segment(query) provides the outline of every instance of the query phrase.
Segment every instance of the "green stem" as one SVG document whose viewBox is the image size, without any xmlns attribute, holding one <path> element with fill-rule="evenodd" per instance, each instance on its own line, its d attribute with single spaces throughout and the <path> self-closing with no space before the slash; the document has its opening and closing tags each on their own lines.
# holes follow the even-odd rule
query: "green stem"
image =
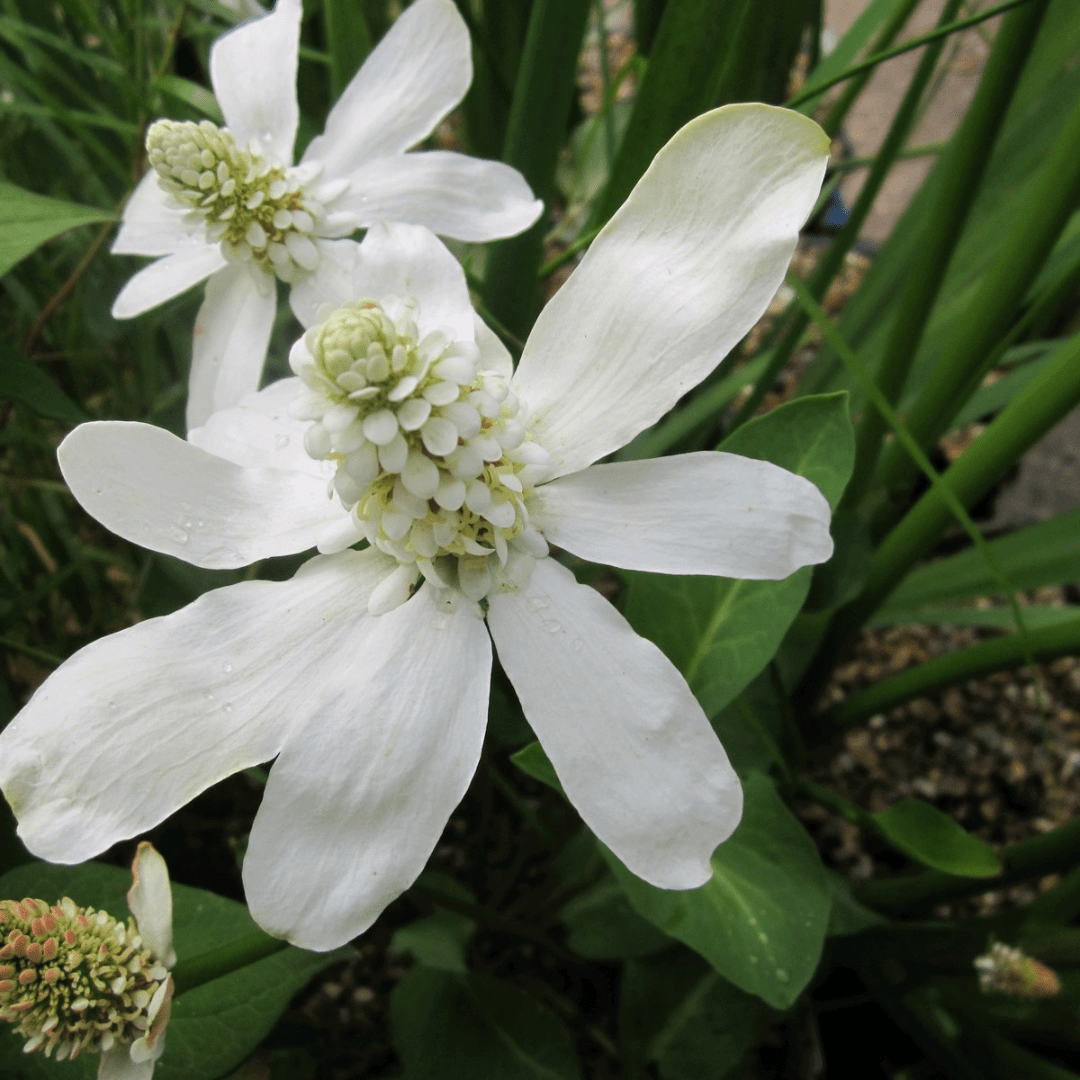
<svg viewBox="0 0 1080 1080">
<path fill-rule="evenodd" d="M 260 931 L 254 931 L 219 948 L 191 957 L 185 957 L 179 961 L 173 972 L 177 996 L 265 958 L 289 947 L 287 942 L 270 936 Z"/>
<path fill-rule="evenodd" d="M 987 369 L 987 359 L 994 357 L 995 345 L 1007 332 L 1024 297 L 1048 257 L 1074 209 L 1080 181 L 1080 101 L 1075 103 L 1016 216 L 1011 229 L 1001 240 L 993 260 L 966 307 L 965 316 L 943 345 L 940 362 L 933 367 L 906 419 L 909 430 L 921 447 L 929 447 L 947 428 L 952 417 L 976 389 Z M 894 445 L 883 456 L 877 477 L 894 496 L 908 489 L 915 469 L 903 450 Z"/>
<path fill-rule="evenodd" d="M 1012 844 L 1000 852 L 1003 868 L 1001 875 L 990 879 L 963 878 L 938 871 L 929 871 L 908 877 L 868 882 L 855 889 L 855 897 L 861 903 L 888 915 L 898 915 L 926 909 L 942 903 L 1003 888 L 1052 873 L 1072 870 L 1080 859 L 1080 819 L 1045 834 Z"/>
<path fill-rule="evenodd" d="M 539 198 L 551 205 L 556 164 L 564 139 L 575 89 L 574 76 L 591 0 L 538 0 L 533 4 L 504 144 L 503 161 L 521 171 Z M 541 261 L 545 221 L 544 215 L 530 230 L 491 247 L 485 279 L 484 300 L 487 307 L 518 337 L 524 340 L 534 319 L 538 298 L 538 269 Z"/>
<path fill-rule="evenodd" d="M 942 37 L 926 50 L 895 114 L 886 137 L 847 220 L 833 241 L 822 255 L 806 283 L 806 287 L 815 300 L 821 300 L 857 239 L 882 185 L 909 136 L 926 89 L 930 82 L 946 41 Z M 732 431 L 751 418 L 798 346 L 809 321 L 808 311 L 797 309 L 791 312 L 765 372 L 732 421 Z M 941 14 L 941 22 L 948 23 L 959 9 L 961 0 L 948 0 Z"/>
<path fill-rule="evenodd" d="M 1038 0 L 1007 15 L 999 32 L 973 102 L 940 161 L 945 180 L 934 188 L 936 199 L 926 214 L 916 258 L 892 311 L 889 335 L 875 381 L 888 403 L 895 405 L 901 394 L 955 248 L 965 224 L 1003 120 L 1047 8 L 1048 0 Z M 855 469 L 839 509 L 852 509 L 863 500 L 876 466 L 887 424 L 880 410 L 869 408 L 857 432 Z"/>
<path fill-rule="evenodd" d="M 935 30 L 911 39 L 896 47 L 873 55 L 823 83 L 797 94 L 784 103 L 787 108 L 795 109 L 816 97 L 832 86 L 872 69 L 881 63 L 926 44 L 932 43 L 994 17 L 1031 0 L 1008 0 L 1002 4 L 949 24 L 939 26 Z"/>
<path fill-rule="evenodd" d="M 850 696 L 815 719 L 806 734 L 808 738 L 825 738 L 903 703 L 943 688 L 999 671 L 1018 667 L 1032 659 L 1043 662 L 1080 652 L 1080 618 L 1060 625 L 1005 636 L 982 642 L 966 649 L 930 660 Z"/>
</svg>

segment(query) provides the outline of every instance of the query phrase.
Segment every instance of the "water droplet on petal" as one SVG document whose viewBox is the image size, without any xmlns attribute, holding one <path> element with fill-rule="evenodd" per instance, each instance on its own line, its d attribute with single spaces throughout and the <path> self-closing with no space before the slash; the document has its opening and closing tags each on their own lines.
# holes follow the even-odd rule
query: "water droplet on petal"
<svg viewBox="0 0 1080 1080">
<path fill-rule="evenodd" d="M 108 704 L 109 711 L 115 711 L 117 708 L 116 702 L 111 700 Z"/>
<path fill-rule="evenodd" d="M 550 633 L 559 633 L 562 629 L 561 624 L 556 620 L 544 620 L 541 625 L 544 630 Z"/>
<path fill-rule="evenodd" d="M 290 436 L 283 434 L 277 434 L 274 440 L 275 448 L 278 450 L 284 450 L 290 445 Z"/>
<path fill-rule="evenodd" d="M 178 526 L 175 525 L 170 527 L 168 534 L 171 540 L 178 544 L 186 544 L 189 538 L 189 534 Z"/>
<path fill-rule="evenodd" d="M 222 664 L 222 671 L 227 674 L 231 673 L 233 670 L 233 664 L 227 661 Z"/>
<path fill-rule="evenodd" d="M 545 597 L 536 596 L 530 600 L 530 606 L 537 611 L 542 610 L 550 606 L 550 601 Z"/>
<path fill-rule="evenodd" d="M 183 521 L 182 525 L 185 530 L 189 530 L 192 529 L 194 524 L 192 519 L 188 518 Z"/>
<path fill-rule="evenodd" d="M 223 706 L 223 711 L 230 714 L 233 710 L 233 705 L 227 701 Z"/>
<path fill-rule="evenodd" d="M 583 651 L 585 644 L 584 640 L 580 638 L 575 638 L 572 643 L 572 647 L 575 652 L 579 652 Z"/>
</svg>

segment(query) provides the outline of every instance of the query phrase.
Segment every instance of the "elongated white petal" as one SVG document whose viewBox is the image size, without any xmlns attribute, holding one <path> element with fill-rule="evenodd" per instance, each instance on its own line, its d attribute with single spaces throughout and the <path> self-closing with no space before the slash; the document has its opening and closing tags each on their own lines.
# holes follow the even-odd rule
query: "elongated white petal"
<svg viewBox="0 0 1080 1080">
<path fill-rule="evenodd" d="M 419 303 L 418 325 L 421 335 L 438 328 L 446 329 L 453 340 L 472 341 L 475 331 L 474 314 L 463 269 L 446 247 L 424 226 L 395 223 L 376 223 L 368 231 L 360 247 L 353 277 L 353 298 L 396 296 L 403 298 L 414 297 Z"/>
<path fill-rule="evenodd" d="M 326 488 L 308 474 L 269 468 L 245 468 L 209 453 L 155 426 L 129 422 L 95 422 L 79 426 L 62 442 L 58 455 L 63 475 L 81 506 L 113 532 L 141 546 L 171 555 L 198 566 L 215 569 L 236 568 L 269 556 L 299 552 L 315 546 L 321 530 L 345 514 L 338 501 L 328 498 Z"/>
<path fill-rule="evenodd" d="M 135 1063 L 130 1056 L 130 1043 L 116 1043 L 109 1050 L 101 1052 L 97 1075 L 97 1080 L 152 1080 L 156 1059 Z"/>
<path fill-rule="evenodd" d="M 252 468 L 270 468 L 309 475 L 323 491 L 336 469 L 332 462 L 314 459 L 305 450 L 303 440 L 311 421 L 294 419 L 288 411 L 303 385 L 297 377 L 280 380 L 245 398 L 236 407 L 214 413 L 204 425 L 189 432 L 187 441 L 203 450 L 241 466 Z"/>
<path fill-rule="evenodd" d="M 274 277 L 263 270 L 232 262 L 208 281 L 204 300 L 196 317 L 186 418 L 189 429 L 200 426 L 216 411 L 233 406 L 258 388 L 276 312 L 276 295 Z"/>
<path fill-rule="evenodd" d="M 585 559 L 625 568 L 677 574 L 702 574 L 747 579 L 782 579 L 802 566 L 825 561 L 832 553 L 829 504 L 811 482 L 770 463 L 721 452 L 701 452 L 653 460 L 597 465 L 561 478 L 536 490 L 529 502 L 530 521 L 553 543 Z"/>
<path fill-rule="evenodd" d="M 519 171 L 499 162 L 480 160 L 453 152 L 429 151 L 382 157 L 366 162 L 352 173 L 349 191 L 336 201 L 334 210 L 354 214 L 358 225 L 364 227 L 377 220 L 402 221 L 424 225 L 437 234 L 467 241 L 484 241 L 516 235 L 535 222 L 543 208 Z"/>
<path fill-rule="evenodd" d="M 514 378 L 514 390 L 530 410 L 537 439 L 554 458 L 553 476 L 576 471 L 617 448 L 660 417 L 721 361 L 764 311 L 782 281 L 800 229 L 814 205 L 829 151 L 828 139 L 815 123 L 794 112 L 757 104 L 727 105 L 690 122 L 660 151 L 627 200 L 595 241 L 570 279 L 540 313 Z"/>
<path fill-rule="evenodd" d="M 150 843 L 145 841 L 139 844 L 133 866 L 133 883 L 127 895 L 129 909 L 134 917 L 145 946 L 169 969 L 177 962 L 172 940 L 172 893 L 167 867 L 163 858 Z"/>
<path fill-rule="evenodd" d="M 571 573 L 552 559 L 540 559 L 521 593 L 491 593 L 488 621 L 499 658 L 516 691 L 527 719 L 544 747 L 569 798 L 591 829 L 636 875 L 661 888 L 691 888 L 703 884 L 711 875 L 710 858 L 715 847 L 733 831 L 741 815 L 741 786 L 720 743 L 682 676 L 655 645 L 636 635 L 618 612 L 592 588 L 577 584 Z"/>
<path fill-rule="evenodd" d="M 218 245 L 193 245 L 159 259 L 139 271 L 129 280 L 115 300 L 110 314 L 117 319 L 132 318 L 149 310 L 180 294 L 225 267 L 226 261 Z"/>
<path fill-rule="evenodd" d="M 346 178 L 369 159 L 403 152 L 431 133 L 435 126 L 463 97 L 472 79 L 471 47 L 466 26 L 451 0 L 417 0 L 402 13 L 360 68 L 330 112 L 324 134 L 311 142 L 302 160 L 322 162 L 327 177 Z"/>
<path fill-rule="evenodd" d="M 357 242 L 352 240 L 327 240 L 316 237 L 315 242 L 319 252 L 319 264 L 314 272 L 303 276 L 291 287 L 289 299 L 291 307 L 298 321 L 306 328 L 313 326 L 318 320 L 318 314 L 323 305 L 341 306 L 357 298 L 354 294 L 352 282 L 359 249 Z"/>
<path fill-rule="evenodd" d="M 268 15 L 248 21 L 217 39 L 210 51 L 210 71 L 211 81 L 228 128 L 241 147 L 253 143 L 257 151 L 279 164 L 290 165 L 298 122 L 296 87 L 302 0 L 277 0 L 274 10 Z"/>
<path fill-rule="evenodd" d="M 19 834 L 33 853 L 53 862 L 80 862 L 121 840 L 151 828 L 204 789 L 236 771 L 270 759 L 278 753 L 295 718 L 314 714 L 338 691 L 341 675 L 355 664 L 355 616 L 386 569 L 386 558 L 377 552 L 348 552 L 312 560 L 289 582 L 250 581 L 210 592 L 172 615 L 146 621 L 86 646 L 54 672 L 0 737 L 0 786 L 19 820 Z"/>
<path fill-rule="evenodd" d="M 162 256 L 190 247 L 206 247 L 203 223 L 187 221 L 187 211 L 172 204 L 159 185 L 156 172 L 150 168 L 136 187 L 123 210 L 121 226 L 111 248 L 112 254 L 131 254 L 149 256 Z"/>
<path fill-rule="evenodd" d="M 479 316 L 475 314 L 474 321 L 475 342 L 480 351 L 480 369 L 485 370 L 494 370 L 509 380 L 513 373 L 513 363 L 510 353 L 504 344 Z"/>
<path fill-rule="evenodd" d="M 320 696 L 318 708 L 305 709 L 272 771 L 252 830 L 243 869 L 245 892 L 253 917 L 270 932 L 306 948 L 326 951 L 361 933 L 420 874 L 451 813 L 464 794 L 478 763 L 486 720 L 491 659 L 490 643 L 475 605 L 464 603 L 453 613 L 442 610 L 429 587 L 389 614 L 364 618 L 352 661 Z"/>
</svg>

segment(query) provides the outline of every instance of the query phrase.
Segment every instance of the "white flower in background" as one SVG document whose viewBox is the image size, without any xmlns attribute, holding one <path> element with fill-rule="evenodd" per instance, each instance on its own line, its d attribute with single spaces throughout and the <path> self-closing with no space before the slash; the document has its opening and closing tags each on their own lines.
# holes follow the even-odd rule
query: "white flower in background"
<svg viewBox="0 0 1080 1080">
<path fill-rule="evenodd" d="M 224 34 L 210 50 L 210 77 L 227 126 L 162 120 L 150 127 L 146 145 L 151 167 L 127 204 L 112 252 L 160 257 L 129 280 L 112 307 L 115 318 L 135 317 L 209 278 L 195 327 L 188 407 L 188 427 L 200 425 L 217 409 L 234 405 L 258 386 L 276 310 L 276 278 L 291 284 L 290 304 L 303 325 L 310 325 L 325 293 L 347 279 L 357 244 L 342 238 L 379 220 L 419 223 L 442 235 L 468 241 L 486 241 L 518 234 L 536 220 L 542 208 L 516 169 L 447 151 L 404 153 L 427 136 L 464 95 L 473 77 L 468 31 L 452 0 L 418 0 L 403 13 L 364 63 L 328 116 L 325 133 L 313 140 L 297 165 L 292 162 L 298 119 L 296 80 L 302 0 L 279 0 L 273 12 Z"/>
<path fill-rule="evenodd" d="M 173 982 L 170 971 L 177 961 L 172 945 L 172 905 L 168 872 L 163 858 L 148 842 L 142 842 L 133 864 L 133 884 L 127 902 L 134 918 L 125 923 L 91 907 L 79 907 L 67 896 L 53 905 L 30 898 L 0 902 L 0 1019 L 15 1025 L 15 1033 L 26 1039 L 25 1052 L 40 1051 L 59 1060 L 73 1059 L 85 1052 L 102 1053 L 97 1080 L 151 1080 L 155 1063 L 164 1051 L 164 1032 L 170 1016 Z"/>
<path fill-rule="evenodd" d="M 830 556 L 829 506 L 812 483 L 770 464 L 723 453 L 696 453 L 650 461 L 591 465 L 653 423 L 717 365 L 759 317 L 775 293 L 820 185 L 829 145 L 820 128 L 795 112 L 740 104 L 697 118 L 667 145 L 535 325 L 515 374 L 505 349 L 472 312 L 462 269 L 432 234 L 416 226 L 378 226 L 368 231 L 350 288 L 292 351 L 297 378 L 273 384 L 182 439 L 153 426 L 128 423 L 83 424 L 60 447 L 64 474 L 80 503 L 115 533 L 204 567 L 232 567 L 317 545 L 321 551 L 288 582 L 248 581 L 208 593 L 176 614 L 147 621 L 84 648 L 53 674 L 0 738 L 0 780 L 30 850 L 53 861 L 79 861 L 160 820 L 225 775 L 276 757 L 247 848 L 243 878 L 252 914 L 268 930 L 309 948 L 328 949 L 362 931 L 417 877 L 477 767 L 487 714 L 491 640 L 569 797 L 591 828 L 637 874 L 661 888 L 691 888 L 709 880 L 711 853 L 740 820 L 740 783 L 699 704 L 675 667 L 595 591 L 546 554 L 548 541 L 590 560 L 666 573 L 777 579 Z M 344 550 L 364 536 L 368 549 Z"/>
</svg>

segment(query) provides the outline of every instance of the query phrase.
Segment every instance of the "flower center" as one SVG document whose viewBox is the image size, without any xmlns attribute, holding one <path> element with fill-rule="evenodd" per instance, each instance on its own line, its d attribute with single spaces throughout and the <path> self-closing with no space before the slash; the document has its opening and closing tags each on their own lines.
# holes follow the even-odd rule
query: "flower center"
<svg viewBox="0 0 1080 1080">
<path fill-rule="evenodd" d="M 26 1052 L 42 1048 L 47 1057 L 55 1051 L 57 1059 L 73 1058 L 86 1049 L 109 1049 L 115 1042 L 128 1043 L 145 1036 L 168 997 L 171 982 L 167 969 L 143 946 L 133 920 L 125 924 L 94 908 L 78 908 L 68 897 L 53 905 L 27 897 L 21 901 L 0 901 L 0 932 L 5 932 L 0 953 L 0 1018 L 16 1024 L 16 1033 L 27 1039 Z"/>
<path fill-rule="evenodd" d="M 295 170 L 272 164 L 258 154 L 238 147 L 231 134 L 206 120 L 199 123 L 162 120 L 151 125 L 146 142 L 149 161 L 157 173 L 160 186 L 204 221 L 209 242 L 221 242 L 223 254 L 234 260 L 255 262 L 289 283 L 318 266 L 319 254 L 311 235 L 324 211 L 321 205 L 305 195 Z"/>
<path fill-rule="evenodd" d="M 455 587 L 474 600 L 485 597 L 509 563 L 545 556 L 548 546 L 530 522 L 523 497 L 547 467 L 548 454 L 527 438 L 517 402 L 501 373 L 480 368 L 480 352 L 472 341 L 452 341 L 450 334 L 439 329 L 419 337 L 416 303 L 392 298 L 384 301 L 360 300 L 336 310 L 295 345 L 289 361 L 308 389 L 294 405 L 294 415 L 314 421 L 304 439 L 310 456 L 338 463 L 332 486 L 370 543 L 406 564 L 412 564 L 438 587 Z"/>
</svg>

